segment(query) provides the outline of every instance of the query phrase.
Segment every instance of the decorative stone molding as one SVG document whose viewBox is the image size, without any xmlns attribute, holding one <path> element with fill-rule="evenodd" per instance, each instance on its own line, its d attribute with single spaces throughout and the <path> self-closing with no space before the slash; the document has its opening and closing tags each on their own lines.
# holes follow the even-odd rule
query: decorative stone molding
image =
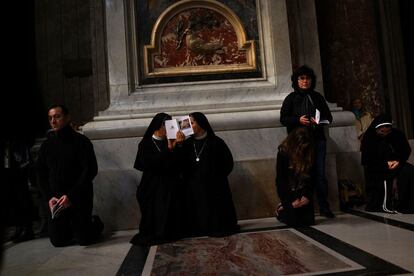
<svg viewBox="0 0 414 276">
<path fill-rule="evenodd" d="M 162 13 L 154 25 L 151 36 L 151 44 L 144 47 L 145 76 L 167 76 L 224 73 L 256 71 L 256 63 L 255 44 L 253 40 L 246 40 L 246 33 L 242 23 L 236 14 L 222 3 L 212 0 L 195 1 L 187 0 L 175 3 Z"/>
</svg>

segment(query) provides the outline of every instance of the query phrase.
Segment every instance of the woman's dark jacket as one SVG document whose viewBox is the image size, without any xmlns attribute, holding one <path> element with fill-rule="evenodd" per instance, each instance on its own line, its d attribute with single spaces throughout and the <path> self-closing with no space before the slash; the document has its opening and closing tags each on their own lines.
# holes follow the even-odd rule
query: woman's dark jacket
<svg viewBox="0 0 414 276">
<path fill-rule="evenodd" d="M 310 119 L 311 117 L 315 117 L 315 112 L 317 108 L 320 112 L 320 120 L 327 120 L 331 123 L 333 119 L 330 111 L 325 99 L 322 95 L 315 91 L 294 91 L 287 96 L 283 102 L 282 107 L 280 113 L 280 123 L 286 127 L 289 134 L 293 129 L 304 126 L 300 124 L 300 116 L 306 115 Z M 313 131 L 315 140 L 326 140 L 323 128 L 323 124 L 319 124 L 321 125 L 311 126 Z"/>
</svg>

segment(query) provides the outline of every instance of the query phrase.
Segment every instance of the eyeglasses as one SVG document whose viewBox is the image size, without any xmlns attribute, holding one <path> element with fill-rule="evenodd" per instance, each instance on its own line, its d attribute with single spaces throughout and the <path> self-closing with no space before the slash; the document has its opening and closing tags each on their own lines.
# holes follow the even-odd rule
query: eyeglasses
<svg viewBox="0 0 414 276">
<path fill-rule="evenodd" d="M 306 80 L 311 80 L 311 77 L 304 75 L 303 76 L 299 76 L 298 79 L 299 80 L 303 80 L 301 81 Z"/>
<path fill-rule="evenodd" d="M 57 120 L 61 119 L 64 117 L 60 114 L 55 114 L 51 116 L 48 116 L 48 120 L 51 121 L 54 119 Z"/>
</svg>

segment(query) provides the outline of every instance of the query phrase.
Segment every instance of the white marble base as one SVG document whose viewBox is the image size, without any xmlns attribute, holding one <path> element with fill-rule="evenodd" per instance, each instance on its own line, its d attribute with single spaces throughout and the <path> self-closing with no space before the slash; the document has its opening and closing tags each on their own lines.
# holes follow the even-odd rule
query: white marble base
<svg viewBox="0 0 414 276">
<path fill-rule="evenodd" d="M 109 233 L 116 230 L 136 229 L 140 220 L 140 215 L 139 206 L 136 199 L 136 190 L 141 173 L 133 169 L 120 169 L 118 170 L 101 170 L 95 179 L 94 192 L 94 211 L 100 216 L 104 223 L 105 227 L 105 232 Z"/>
<path fill-rule="evenodd" d="M 282 127 L 274 127 L 272 128 L 258 128 L 222 131 L 218 131 L 217 135 L 224 139 L 233 153 L 235 164 L 233 171 L 229 176 L 229 180 L 237 213 L 239 219 L 249 219 L 273 216 L 275 207 L 278 202 L 275 186 L 275 163 L 277 147 L 286 136 L 286 129 Z M 141 173 L 133 169 L 137 148 L 140 138 L 94 139 L 93 141 L 98 161 L 99 172 L 95 180 L 95 210 L 102 218 L 108 229 L 112 230 L 129 229 L 137 228 L 140 218 L 139 209 L 136 199 L 136 189 L 140 181 Z M 331 207 L 334 212 L 339 210 L 338 185 L 338 178 L 348 178 L 354 181 L 362 181 L 362 170 L 359 165 L 357 143 L 352 142 L 356 134 L 353 126 L 331 126 L 327 132 L 328 138 L 328 151 L 326 159 L 326 174 L 329 185 L 329 200 Z M 337 115 L 341 112 L 333 112 Z"/>
</svg>

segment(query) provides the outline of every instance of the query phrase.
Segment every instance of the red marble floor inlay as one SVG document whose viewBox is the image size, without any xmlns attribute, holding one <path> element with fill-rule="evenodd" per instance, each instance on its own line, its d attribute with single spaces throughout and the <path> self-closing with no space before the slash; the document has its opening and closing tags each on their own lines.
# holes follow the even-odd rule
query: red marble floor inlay
<svg viewBox="0 0 414 276">
<path fill-rule="evenodd" d="M 297 232 L 289 229 L 262 232 L 244 233 L 222 238 L 200 238 L 183 240 L 173 243 L 157 246 L 150 275 L 277 275 L 310 274 L 325 272 L 353 270 L 352 265 L 338 258 L 317 244 L 306 239 Z"/>
</svg>

